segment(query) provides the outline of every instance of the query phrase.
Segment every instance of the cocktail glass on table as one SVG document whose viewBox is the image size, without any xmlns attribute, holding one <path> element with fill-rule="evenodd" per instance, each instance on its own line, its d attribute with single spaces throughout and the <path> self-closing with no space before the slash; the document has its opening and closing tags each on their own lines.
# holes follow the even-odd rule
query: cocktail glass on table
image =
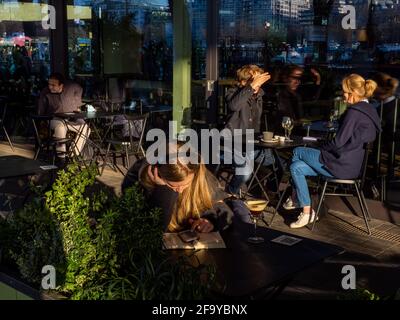
<svg viewBox="0 0 400 320">
<path fill-rule="evenodd" d="M 259 219 L 262 219 L 264 211 L 267 207 L 268 201 L 264 200 L 249 200 L 245 202 L 245 203 L 250 212 L 252 220 L 253 220 L 254 224 L 254 235 L 248 238 L 248 242 L 251 243 L 255 244 L 262 243 L 264 242 L 264 238 L 257 236 L 257 223 Z"/>
</svg>

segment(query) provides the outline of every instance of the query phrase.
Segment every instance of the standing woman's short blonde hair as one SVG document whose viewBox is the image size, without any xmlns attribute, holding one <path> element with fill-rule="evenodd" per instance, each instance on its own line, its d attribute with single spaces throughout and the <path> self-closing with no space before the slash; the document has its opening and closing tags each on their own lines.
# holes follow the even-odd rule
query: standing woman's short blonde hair
<svg viewBox="0 0 400 320">
<path fill-rule="evenodd" d="M 241 86 L 243 81 L 247 83 L 250 82 L 255 74 L 257 73 L 261 74 L 264 73 L 264 70 L 256 65 L 246 65 L 237 70 L 237 77 L 238 85 Z"/>
<path fill-rule="evenodd" d="M 372 80 L 366 80 L 361 76 L 357 74 L 352 74 L 343 79 L 342 85 L 344 92 L 351 93 L 356 96 L 362 99 L 364 98 L 368 98 L 372 97 L 374 93 L 378 86 L 376 82 Z"/>
</svg>

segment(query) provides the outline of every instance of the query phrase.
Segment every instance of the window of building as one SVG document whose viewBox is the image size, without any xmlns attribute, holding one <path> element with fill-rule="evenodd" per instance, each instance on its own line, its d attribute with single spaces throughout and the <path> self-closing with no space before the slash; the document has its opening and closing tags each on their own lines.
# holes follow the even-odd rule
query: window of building
<svg viewBox="0 0 400 320">
<path fill-rule="evenodd" d="M 50 66 L 49 35 L 49 16 L 47 13 L 47 1 L 6 1 L 0 1 L 0 91 L 0 95 L 7 96 L 14 101 L 30 101 L 36 95 L 41 82 L 45 80 L 49 74 Z"/>
</svg>

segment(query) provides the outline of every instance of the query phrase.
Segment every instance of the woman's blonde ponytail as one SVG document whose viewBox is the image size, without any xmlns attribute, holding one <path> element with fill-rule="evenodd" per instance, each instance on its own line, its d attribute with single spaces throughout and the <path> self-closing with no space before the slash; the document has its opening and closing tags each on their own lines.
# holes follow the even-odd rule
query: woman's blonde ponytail
<svg viewBox="0 0 400 320">
<path fill-rule="evenodd" d="M 344 78 L 342 83 L 343 89 L 346 92 L 353 93 L 351 94 L 355 95 L 361 99 L 368 98 L 372 97 L 374 93 L 378 86 L 376 82 L 372 80 L 365 80 L 364 78 L 357 74 L 352 74 L 345 78 Z"/>
<path fill-rule="evenodd" d="M 372 80 L 366 80 L 365 83 L 365 97 L 368 98 L 372 97 L 374 93 L 378 86 L 376 82 Z"/>
</svg>

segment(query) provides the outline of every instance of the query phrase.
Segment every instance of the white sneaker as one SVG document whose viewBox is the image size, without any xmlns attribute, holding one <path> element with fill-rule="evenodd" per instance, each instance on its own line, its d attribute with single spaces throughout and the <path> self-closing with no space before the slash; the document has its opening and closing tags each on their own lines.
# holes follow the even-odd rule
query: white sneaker
<svg viewBox="0 0 400 320">
<path fill-rule="evenodd" d="M 296 209 L 301 208 L 299 204 L 298 203 L 293 201 L 291 197 L 289 197 L 283 205 L 283 208 L 286 210 L 292 210 Z"/>
<path fill-rule="evenodd" d="M 297 221 L 290 224 L 290 228 L 297 229 L 297 228 L 301 228 L 305 226 L 314 222 L 316 215 L 315 211 L 313 210 L 312 209 L 312 214 L 307 214 L 303 212 L 300 214 Z"/>
</svg>

